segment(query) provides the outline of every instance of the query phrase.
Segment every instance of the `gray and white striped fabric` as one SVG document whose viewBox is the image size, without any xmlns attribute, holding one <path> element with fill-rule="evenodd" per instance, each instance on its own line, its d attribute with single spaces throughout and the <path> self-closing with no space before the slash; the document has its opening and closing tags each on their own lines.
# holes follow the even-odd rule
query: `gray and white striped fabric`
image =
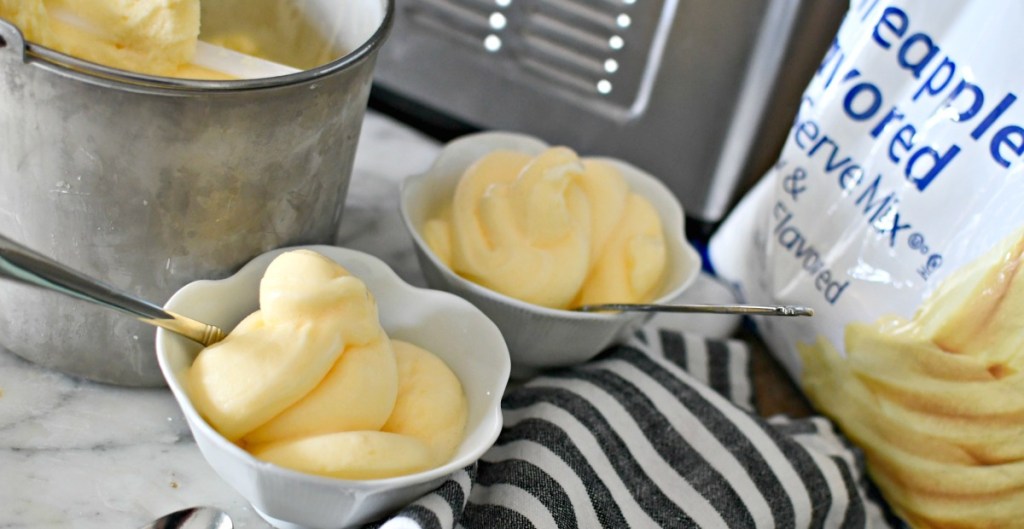
<svg viewBox="0 0 1024 529">
<path fill-rule="evenodd" d="M 504 424 L 500 438 L 476 465 L 453 474 L 441 487 L 376 525 L 382 529 L 670 527 L 731 528 L 841 528 L 886 527 L 880 510 L 868 497 L 860 456 L 835 434 L 829 421 L 821 418 L 791 420 L 781 416 L 766 421 L 754 413 L 749 351 L 741 341 L 713 341 L 664 329 L 645 328 L 630 343 L 612 348 L 585 365 L 547 373 L 509 392 L 503 400 Z"/>
</svg>

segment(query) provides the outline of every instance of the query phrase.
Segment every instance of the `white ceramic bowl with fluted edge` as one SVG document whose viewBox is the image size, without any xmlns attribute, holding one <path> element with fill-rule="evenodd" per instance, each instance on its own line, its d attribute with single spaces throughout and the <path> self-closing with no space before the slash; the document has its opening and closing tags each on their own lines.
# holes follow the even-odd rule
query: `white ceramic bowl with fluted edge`
<svg viewBox="0 0 1024 529">
<path fill-rule="evenodd" d="M 400 207 L 404 223 L 413 238 L 420 267 L 429 286 L 454 293 L 472 302 L 497 324 L 505 338 L 512 358 L 512 377 L 524 378 L 548 368 L 574 365 L 591 359 L 608 346 L 633 334 L 652 314 L 637 312 L 607 313 L 586 313 L 548 308 L 528 303 L 491 290 L 459 276 L 438 259 L 425 242 L 421 228 L 451 200 L 456 186 L 467 167 L 488 153 L 502 148 L 537 155 L 549 146 L 545 143 L 527 135 L 504 132 L 483 132 L 460 137 L 447 144 L 429 170 L 404 180 L 401 190 Z M 675 195 L 657 178 L 623 161 L 610 158 L 592 157 L 611 164 L 619 170 L 633 191 L 647 199 L 659 213 L 667 243 L 668 268 L 655 303 L 666 303 L 679 296 L 697 277 L 701 266 L 701 257 L 685 238 L 683 209 Z"/>
<path fill-rule="evenodd" d="M 263 518 L 279 529 L 336 529 L 370 522 L 417 499 L 443 482 L 446 476 L 476 461 L 496 440 L 502 425 L 500 402 L 509 377 L 510 361 L 506 345 L 497 327 L 483 313 L 465 300 L 444 292 L 413 287 L 400 279 L 384 262 L 365 253 L 333 246 L 302 246 L 334 260 L 365 282 L 377 301 L 381 324 L 391 337 L 419 345 L 442 358 L 462 382 L 468 401 L 467 433 L 453 458 L 442 466 L 415 474 L 376 480 L 344 480 L 301 473 L 258 460 L 217 433 L 196 411 L 183 385 L 183 377 L 201 346 L 161 328 L 156 334 L 156 349 L 160 367 L 185 417 L 202 455 L 221 478 L 246 498 Z M 259 280 L 274 257 L 295 247 L 276 250 L 256 257 L 235 274 L 223 280 L 204 280 L 190 283 L 174 294 L 164 308 L 229 330 L 258 307 Z"/>
</svg>

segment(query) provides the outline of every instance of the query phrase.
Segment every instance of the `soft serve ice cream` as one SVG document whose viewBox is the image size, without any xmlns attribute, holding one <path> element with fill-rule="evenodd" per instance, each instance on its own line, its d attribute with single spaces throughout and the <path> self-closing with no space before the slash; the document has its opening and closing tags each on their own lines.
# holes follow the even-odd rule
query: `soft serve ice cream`
<svg viewBox="0 0 1024 529">
<path fill-rule="evenodd" d="M 650 301 L 656 295 L 666 269 L 667 255 L 661 222 L 656 210 L 646 199 L 632 192 L 623 177 L 613 165 L 596 159 L 581 159 L 567 147 L 552 147 L 535 156 L 516 151 L 498 150 L 485 155 L 466 170 L 456 187 L 452 201 L 424 225 L 424 238 L 436 256 L 457 274 L 500 293 L 541 306 L 564 309 L 593 303 L 630 303 Z"/>
<path fill-rule="evenodd" d="M 22 30 L 27 40 L 46 46 L 75 57 L 134 72 L 168 76 L 201 77 L 217 77 L 216 73 L 189 66 L 197 46 L 200 26 L 200 0 L 1 0 L 0 5 L 0 17 L 10 20 Z"/>
<path fill-rule="evenodd" d="M 101 32 L 91 34 L 76 28 L 56 18 L 51 18 L 51 26 L 58 49 L 68 54 L 104 64 L 114 65 L 122 69 L 160 75 L 176 75 L 191 62 L 196 50 L 200 26 L 200 2 L 195 0 L 46 0 L 47 10 L 63 10 L 83 19 L 90 27 L 103 28 Z"/>
<path fill-rule="evenodd" d="M 398 368 L 398 389 L 392 410 L 378 430 L 356 429 L 305 436 L 285 437 L 278 441 L 253 445 L 250 450 L 258 458 L 283 466 L 307 472 L 351 479 L 367 479 L 387 477 L 429 469 L 449 460 L 462 439 L 466 420 L 467 406 L 459 380 L 437 356 L 408 342 L 391 340 Z M 335 408 L 347 403 L 334 403 Z"/>
<path fill-rule="evenodd" d="M 47 43 L 50 39 L 49 21 L 43 0 L 0 0 L 0 18 L 7 20 L 16 26 L 31 40 Z"/>
<path fill-rule="evenodd" d="M 247 317 L 222 341 L 201 351 L 187 374 L 187 391 L 200 414 L 221 434 L 263 460 L 305 472 L 349 479 L 372 479 L 411 473 L 438 466 L 448 460 L 461 442 L 468 408 L 460 381 L 438 357 L 414 345 L 390 339 L 380 325 L 375 300 L 363 282 L 332 261 L 310 250 L 296 250 L 279 255 L 269 266 L 260 284 L 260 309 Z"/>
<path fill-rule="evenodd" d="M 814 344 L 799 344 L 805 367 L 801 382 L 814 404 L 841 423 L 845 432 L 866 451 L 871 474 L 897 512 L 916 527 L 1008 527 L 1024 520 L 1024 232 L 1017 234 L 945 280 L 909 320 L 892 315 L 873 324 L 851 323 L 846 328 L 845 359 L 824 337 Z"/>
<path fill-rule="evenodd" d="M 21 30 L 27 40 L 77 58 L 128 71 L 168 77 L 214 80 L 234 79 L 233 74 L 250 73 L 243 65 L 253 57 L 298 68 L 312 68 L 337 56 L 332 40 L 306 17 L 299 3 L 278 1 L 257 3 L 247 0 L 243 3 L 219 0 L 202 11 L 200 0 L 0 0 L 0 18 L 10 21 Z M 199 51 L 201 14 L 204 26 L 205 55 Z M 224 52 L 216 47 L 230 49 L 251 57 L 222 56 Z M 274 66 L 273 71 L 285 71 Z M 271 71 L 258 68 L 257 72 Z"/>
</svg>

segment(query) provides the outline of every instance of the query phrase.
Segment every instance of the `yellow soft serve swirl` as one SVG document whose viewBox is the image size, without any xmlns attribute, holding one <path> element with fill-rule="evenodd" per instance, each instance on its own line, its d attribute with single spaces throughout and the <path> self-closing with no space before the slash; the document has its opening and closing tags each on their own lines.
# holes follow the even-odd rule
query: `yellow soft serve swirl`
<svg viewBox="0 0 1024 529">
<path fill-rule="evenodd" d="M 350 479 L 375 479 L 425 470 L 447 462 L 462 441 L 468 407 L 460 381 L 444 362 L 430 352 L 408 343 L 389 339 L 379 322 L 376 302 L 365 284 L 328 258 L 306 249 L 283 253 L 271 262 L 260 284 L 260 309 L 245 318 L 225 339 L 201 351 L 186 376 L 187 391 L 198 412 L 224 437 L 244 448 L 260 459 L 300 471 Z"/>
<path fill-rule="evenodd" d="M 657 211 L 647 200 L 633 192 L 615 166 L 601 160 L 581 159 L 567 147 L 552 147 L 535 156 L 521 152 L 502 150 L 491 152 L 470 166 L 457 184 L 452 201 L 424 226 L 423 235 L 430 248 L 446 266 L 469 280 L 506 295 L 541 306 L 564 309 L 586 304 L 609 302 L 628 303 L 650 301 L 659 290 L 667 261 L 663 230 Z"/>
<path fill-rule="evenodd" d="M 195 54 L 200 28 L 200 1 L 194 0 L 0 0 L 0 17 L 10 20 L 24 32 L 26 39 L 69 55 L 108 66 L 141 73 L 179 77 L 217 77 L 216 73 L 189 66 Z"/>
<path fill-rule="evenodd" d="M 814 344 L 801 344 L 800 352 L 806 364 L 802 380 L 812 401 L 841 424 L 845 432 L 865 450 L 871 474 L 895 510 L 916 528 L 1018 527 L 1024 517 L 1024 234 L 1018 233 L 945 280 L 909 321 L 892 315 L 873 324 L 852 323 L 845 330 L 845 359 L 824 337 Z"/>
<path fill-rule="evenodd" d="M 236 441 L 285 411 L 316 388 L 345 352 L 363 348 L 382 348 L 385 359 L 392 354 L 387 338 L 378 321 L 376 305 L 364 283 L 319 254 L 303 250 L 284 254 L 273 260 L 260 283 L 260 309 L 243 320 L 224 340 L 205 349 L 195 360 L 189 374 L 189 386 L 193 401 L 202 415 L 229 440 Z M 383 425 L 393 405 L 396 367 L 392 358 L 389 377 L 386 372 L 374 379 L 392 381 L 366 395 L 366 402 L 391 401 L 383 407 L 379 421 Z"/>
</svg>

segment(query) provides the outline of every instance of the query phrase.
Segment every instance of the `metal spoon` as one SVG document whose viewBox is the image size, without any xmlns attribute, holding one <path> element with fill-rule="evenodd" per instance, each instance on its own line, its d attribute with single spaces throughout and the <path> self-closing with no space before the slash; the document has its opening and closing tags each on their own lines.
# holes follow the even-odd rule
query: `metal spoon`
<svg viewBox="0 0 1024 529">
<path fill-rule="evenodd" d="M 228 514 L 221 510 L 213 507 L 202 506 L 183 509 L 167 514 L 138 529 L 233 529 L 233 523 Z"/>
<path fill-rule="evenodd" d="M 161 327 L 189 338 L 205 346 L 224 339 L 225 333 L 217 327 L 176 314 L 151 303 L 126 294 L 44 256 L 19 244 L 0 234 L 0 277 L 58 292 L 69 296 L 87 301 L 133 316 L 143 322 Z"/>
<path fill-rule="evenodd" d="M 813 316 L 814 312 L 812 308 L 799 306 L 775 306 L 735 305 L 665 304 L 596 304 L 581 306 L 573 310 L 585 312 L 620 311 L 660 312 L 693 313 L 733 314 L 752 315 L 785 316 Z"/>
</svg>

